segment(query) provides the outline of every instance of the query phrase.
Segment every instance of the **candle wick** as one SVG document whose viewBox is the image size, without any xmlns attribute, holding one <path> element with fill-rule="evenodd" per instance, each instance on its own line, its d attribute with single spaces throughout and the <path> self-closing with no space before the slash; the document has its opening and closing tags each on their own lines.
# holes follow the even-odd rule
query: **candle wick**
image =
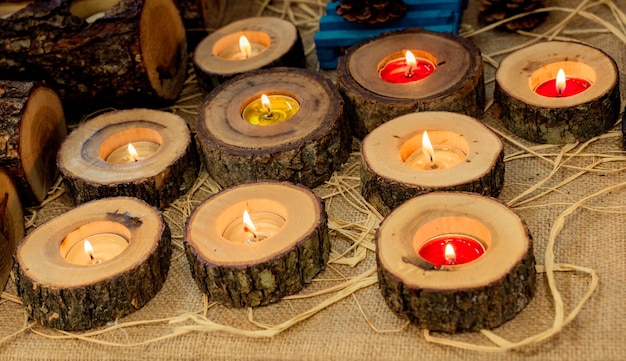
<svg viewBox="0 0 626 361">
<path fill-rule="evenodd" d="M 412 78 L 413 74 L 412 69 L 414 68 L 411 66 L 409 66 L 407 72 L 405 73 L 405 77 L 410 78 Z"/>
</svg>

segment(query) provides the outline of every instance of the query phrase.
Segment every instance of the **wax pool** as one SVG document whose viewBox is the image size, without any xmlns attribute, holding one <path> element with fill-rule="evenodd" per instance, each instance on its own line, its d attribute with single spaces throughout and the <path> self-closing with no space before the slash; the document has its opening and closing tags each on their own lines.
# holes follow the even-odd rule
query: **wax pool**
<svg viewBox="0 0 626 361">
<path fill-rule="evenodd" d="M 419 250 L 419 255 L 424 259 L 437 267 L 445 265 L 461 265 L 475 260 L 484 254 L 485 250 L 482 244 L 472 237 L 460 235 L 443 235 L 434 238 L 425 243 Z M 452 254 L 447 254 L 446 247 L 454 249 Z"/>
</svg>

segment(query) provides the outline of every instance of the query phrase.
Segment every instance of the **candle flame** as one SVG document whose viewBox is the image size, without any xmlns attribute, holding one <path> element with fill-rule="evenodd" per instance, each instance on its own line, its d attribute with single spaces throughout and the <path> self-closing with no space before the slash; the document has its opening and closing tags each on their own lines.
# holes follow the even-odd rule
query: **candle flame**
<svg viewBox="0 0 626 361">
<path fill-rule="evenodd" d="M 85 254 L 91 259 L 95 258 L 94 257 L 93 252 L 94 254 L 94 250 L 91 244 L 88 240 L 85 240 L 83 244 Z"/>
<path fill-rule="evenodd" d="M 422 151 L 426 157 L 427 156 L 430 160 L 432 163 L 434 155 L 434 150 L 432 144 L 428 135 L 427 131 L 424 131 L 422 138 Z"/>
<path fill-rule="evenodd" d="M 262 94 L 261 99 L 262 106 L 265 108 L 266 112 L 266 114 L 270 114 L 271 112 L 271 104 L 268 96 L 264 94 Z"/>
<path fill-rule="evenodd" d="M 409 50 L 407 50 L 405 56 L 407 67 L 407 71 L 405 75 L 408 77 L 412 77 L 413 73 L 412 75 L 413 68 L 415 68 L 417 64 L 417 62 L 416 58 L 413 53 Z"/>
<path fill-rule="evenodd" d="M 444 256 L 448 264 L 454 264 L 456 261 L 456 253 L 454 247 L 451 243 L 447 243 L 444 250 Z"/>
<path fill-rule="evenodd" d="M 254 234 L 257 232 L 256 228 L 253 222 L 252 221 L 250 216 L 247 210 L 243 210 L 243 219 L 244 229 L 246 232 L 250 232 Z"/>
<path fill-rule="evenodd" d="M 129 159 L 134 162 L 138 161 L 139 159 L 139 157 L 137 151 L 133 145 L 131 144 L 133 143 L 129 143 L 128 146 Z"/>
<path fill-rule="evenodd" d="M 245 35 L 241 35 L 239 39 L 239 45 L 241 53 L 243 54 L 246 59 L 250 57 L 252 50 L 251 45 L 248 39 Z"/>
<path fill-rule="evenodd" d="M 556 79 L 556 89 L 558 94 L 561 95 L 564 91 L 566 87 L 566 77 L 563 69 L 559 69 Z"/>
</svg>

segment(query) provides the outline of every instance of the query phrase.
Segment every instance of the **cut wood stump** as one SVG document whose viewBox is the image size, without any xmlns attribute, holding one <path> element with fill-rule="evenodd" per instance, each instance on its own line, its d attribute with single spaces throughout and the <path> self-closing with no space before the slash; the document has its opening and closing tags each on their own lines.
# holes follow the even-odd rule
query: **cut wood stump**
<svg viewBox="0 0 626 361">
<path fill-rule="evenodd" d="M 46 196 L 49 190 L 59 173 L 55 163 L 55 156 L 60 146 L 67 134 L 66 122 L 63 107 L 57 94 L 49 88 L 32 82 L 0 80 L 0 140 L 0 165 L 13 178 L 22 202 L 26 206 L 38 205 Z"/>
<path fill-rule="evenodd" d="M 215 89 L 201 106 L 196 126 L 198 141 L 203 154 L 204 163 L 210 175 L 221 185 L 225 187 L 256 180 L 284 180 L 302 184 L 312 188 L 328 180 L 334 171 L 347 160 L 351 149 L 352 138 L 343 116 L 343 102 L 335 87 L 318 73 L 310 70 L 291 68 L 273 68 L 252 72 L 233 79 Z M 261 94 L 288 96 L 300 107 L 292 117 L 279 123 L 266 125 L 252 124 L 241 115 L 245 107 L 263 95 Z"/>
<path fill-rule="evenodd" d="M 510 209 L 495 199 L 472 193 L 452 192 L 433 192 L 411 199 L 393 211 L 381 224 L 375 236 L 376 243 L 379 287 L 390 309 L 423 328 L 451 333 L 494 328 L 511 319 L 527 305 L 534 295 L 536 278 L 532 241 L 525 223 Z M 484 254 L 471 262 L 437 267 L 417 254 L 426 243 L 442 235 L 470 237 L 484 245 Z"/>
<path fill-rule="evenodd" d="M 361 150 L 361 191 L 365 199 L 377 209 L 382 215 L 386 215 L 405 201 L 423 193 L 438 191 L 467 191 L 495 197 L 499 196 L 504 180 L 504 147 L 499 137 L 477 120 L 465 115 L 447 112 L 430 112 L 426 111 L 404 115 L 389 121 L 375 129 L 363 140 Z M 428 164 L 418 165 L 410 161 L 415 155 L 420 156 L 423 150 L 422 137 L 425 130 L 428 134 L 432 145 L 446 153 L 451 149 L 458 152 L 459 163 L 450 167 L 436 168 L 439 161 L 436 151 L 433 159 L 434 169 Z"/>
<path fill-rule="evenodd" d="M 525 139 L 538 143 L 562 144 L 588 140 L 607 131 L 619 119 L 620 105 L 619 74 L 616 63 L 603 51 L 584 44 L 561 41 L 552 41 L 533 45 L 517 51 L 502 60 L 496 74 L 494 97 L 497 106 L 495 110 L 506 127 L 515 134 Z M 563 69 L 566 76 L 583 79 L 592 83 L 589 88 L 578 94 L 570 96 L 548 97 L 540 95 L 535 91 L 536 87 L 548 80 L 556 78 L 559 69 Z"/>
<path fill-rule="evenodd" d="M 149 109 L 130 109 L 105 113 L 83 124 L 70 134 L 63 143 L 57 157 L 57 163 L 68 191 L 77 204 L 96 199 L 121 195 L 136 197 L 162 209 L 191 188 L 198 174 L 199 160 L 191 133 L 185 120 L 175 114 Z M 135 146 L 138 154 L 134 159 L 128 145 Z"/>
<path fill-rule="evenodd" d="M 355 136 L 361 138 L 386 121 L 408 113 L 428 110 L 457 112 L 478 118 L 482 115 L 485 102 L 485 92 L 483 74 L 483 64 L 480 51 L 471 41 L 454 34 L 429 32 L 421 29 L 408 29 L 401 31 L 391 32 L 360 43 L 348 49 L 345 56 L 340 58 L 337 70 L 337 86 L 345 101 L 345 114 L 350 121 Z M 432 61 L 436 68 L 428 77 L 416 81 L 400 84 L 391 83 L 384 80 L 379 76 L 380 69 L 392 59 L 403 56 L 405 50 L 410 50 L 416 55 Z"/>
<path fill-rule="evenodd" d="M 330 243 L 327 227 L 327 217 L 322 201 L 310 190 L 304 187 L 285 182 L 260 182 L 242 185 L 224 190 L 212 196 L 196 208 L 187 221 L 184 239 L 185 248 L 192 274 L 200 290 L 219 303 L 232 307 L 248 307 L 268 304 L 299 291 L 324 268 L 330 253 Z M 248 226 L 242 221 L 244 211 L 248 212 L 253 226 Z"/>
<path fill-rule="evenodd" d="M 18 242 L 24 237 L 25 231 L 23 209 L 15 186 L 11 178 L 4 170 L 0 168 L 0 289 L 4 289 L 6 283 L 13 264 L 13 259 Z"/>
<path fill-rule="evenodd" d="M 209 92 L 218 85 L 240 74 L 259 69 L 275 67 L 293 67 L 304 68 L 306 60 L 300 35 L 296 27 L 291 22 L 274 17 L 256 17 L 236 21 L 214 32 L 199 43 L 195 50 L 193 61 L 199 84 L 204 92 Z M 250 44 L 250 52 L 244 54 L 239 45 L 241 36 L 245 36 Z"/>
<path fill-rule="evenodd" d="M 44 326 L 64 330 L 82 330 L 104 325 L 139 309 L 157 294 L 164 282 L 169 269 L 171 252 L 170 232 L 159 211 L 138 199 L 126 197 L 116 197 L 92 201 L 52 219 L 38 227 L 21 241 L 17 249 L 15 270 L 18 293 L 30 318 Z M 89 239 L 93 242 L 93 249 L 89 254 L 93 260 L 100 261 L 86 264 L 78 264 L 70 258 L 74 248 L 82 248 Z M 104 259 L 100 257 L 113 245 L 113 240 L 97 241 L 102 234 L 128 243 L 114 258 Z"/>
<path fill-rule="evenodd" d="M 184 27 L 178 10 L 172 0 L 60 0 L 34 2 L 0 21 L 0 78 L 9 79 L 39 79 L 58 93 L 66 105 L 66 110 L 78 113 L 87 109 L 101 109 L 106 106 L 125 107 L 170 102 L 176 99 L 183 85 L 187 72 L 186 66 L 188 59 Z"/>
</svg>

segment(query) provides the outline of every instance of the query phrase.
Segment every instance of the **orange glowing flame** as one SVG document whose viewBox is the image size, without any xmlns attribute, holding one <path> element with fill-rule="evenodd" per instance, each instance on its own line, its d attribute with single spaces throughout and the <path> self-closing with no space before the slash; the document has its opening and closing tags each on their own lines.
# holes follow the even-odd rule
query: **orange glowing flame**
<svg viewBox="0 0 626 361">
<path fill-rule="evenodd" d="M 90 259 L 94 259 L 94 254 L 93 256 L 94 250 L 91 244 L 88 240 L 85 240 L 83 244 L 85 253 Z"/>
<path fill-rule="evenodd" d="M 452 244 L 448 243 L 447 243 L 444 250 L 444 256 L 449 265 L 455 263 L 456 259 L 456 253 L 454 248 Z"/>
<path fill-rule="evenodd" d="M 265 108 L 267 114 L 270 114 L 271 112 L 271 104 L 268 96 L 264 94 L 262 94 L 261 99 L 262 106 Z"/>
<path fill-rule="evenodd" d="M 257 231 L 255 226 L 251 219 L 251 218 L 247 210 L 243 210 L 243 217 L 244 231 L 252 233 L 254 236 Z"/>
<path fill-rule="evenodd" d="M 427 131 L 424 131 L 422 138 L 422 151 L 430 160 L 432 163 L 434 156 L 434 150 L 432 144 L 428 135 Z"/>
<path fill-rule="evenodd" d="M 565 91 L 566 85 L 566 77 L 564 72 L 563 69 L 559 69 L 556 79 L 556 89 L 558 94 L 560 95 Z"/>
<path fill-rule="evenodd" d="M 132 144 L 133 143 L 129 143 L 128 146 L 129 159 L 133 162 L 137 162 L 139 160 L 139 156 L 136 149 L 135 148 Z"/>
<path fill-rule="evenodd" d="M 239 39 L 239 45 L 241 53 L 243 54 L 246 59 L 250 57 L 252 50 L 251 45 L 249 41 L 245 35 L 241 35 Z"/>
<path fill-rule="evenodd" d="M 412 73 L 417 64 L 417 61 L 413 53 L 409 50 L 407 50 L 405 54 L 405 56 L 407 67 L 407 71 L 405 75 L 407 77 L 412 77 Z"/>
</svg>

